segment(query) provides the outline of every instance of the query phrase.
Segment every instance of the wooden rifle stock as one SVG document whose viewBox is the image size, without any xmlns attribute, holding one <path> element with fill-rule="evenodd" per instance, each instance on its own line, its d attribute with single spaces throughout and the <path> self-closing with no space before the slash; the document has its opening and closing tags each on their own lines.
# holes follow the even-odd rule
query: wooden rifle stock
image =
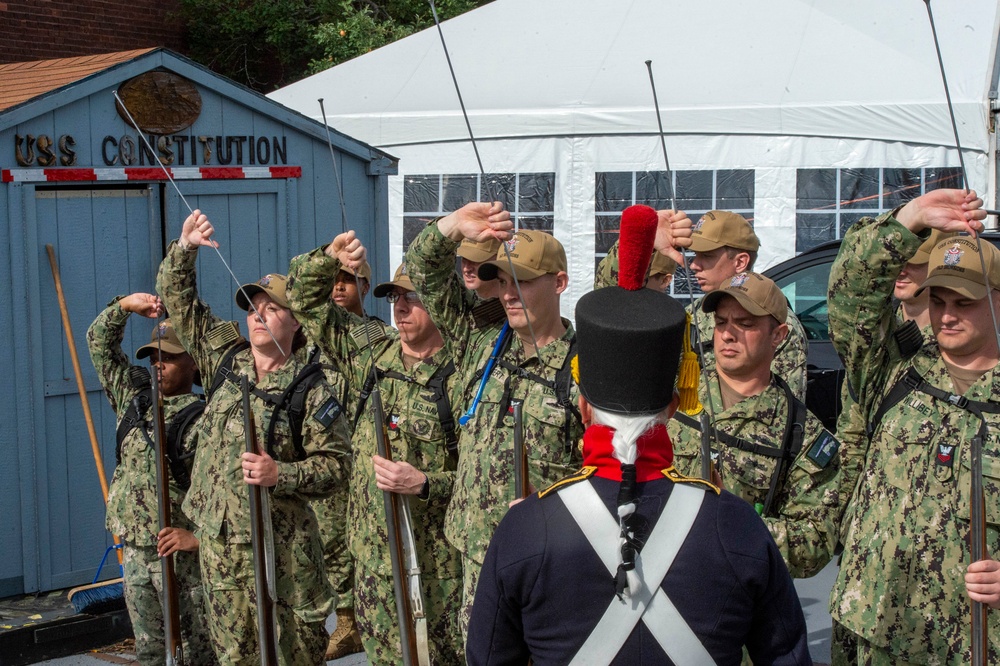
<svg viewBox="0 0 1000 666">
<path fill-rule="evenodd" d="M 153 429 L 153 438 L 156 461 L 156 471 L 158 522 L 160 531 L 171 526 L 170 491 L 170 478 L 169 463 L 166 451 L 166 432 L 163 408 L 163 397 L 159 381 L 158 370 L 154 367 L 151 378 Z M 180 629 L 179 594 L 174 565 L 173 554 L 161 557 L 161 598 L 166 658 L 165 662 L 167 666 L 182 666 L 184 662 Z"/>
<path fill-rule="evenodd" d="M 251 518 L 251 542 L 253 554 L 255 586 L 257 601 L 257 623 L 261 666 L 278 666 L 276 620 L 274 608 L 275 593 L 274 584 L 273 533 L 271 529 L 269 498 L 266 489 L 259 485 L 247 484 L 249 491 Z M 250 393 L 247 376 L 241 376 L 243 420 L 247 453 L 260 454 L 255 422 L 249 399 Z"/>
<path fill-rule="evenodd" d="M 983 439 L 981 434 L 972 439 L 970 445 L 970 551 L 972 563 L 986 558 L 986 538 L 985 499 L 982 480 L 982 449 Z M 972 638 L 971 653 L 971 665 L 976 666 L 984 666 L 988 663 L 989 649 L 987 614 L 988 607 L 981 602 L 971 601 L 972 620 L 971 625 Z"/>
<path fill-rule="evenodd" d="M 401 643 L 402 659 L 404 666 L 412 666 L 418 664 L 417 640 L 412 621 L 409 584 L 404 567 L 406 556 L 403 540 L 401 536 L 403 512 L 399 495 L 389 491 L 383 491 L 383 499 L 386 518 L 386 525 L 397 617 Z M 388 446 L 388 437 L 384 411 L 377 380 L 370 395 L 373 412 L 378 456 L 391 461 L 391 453 Z"/>
<path fill-rule="evenodd" d="M 523 401 L 512 399 L 511 404 L 514 420 L 513 445 L 514 478 L 515 498 L 520 499 L 526 497 L 531 493 L 526 451 L 524 447 Z"/>
</svg>

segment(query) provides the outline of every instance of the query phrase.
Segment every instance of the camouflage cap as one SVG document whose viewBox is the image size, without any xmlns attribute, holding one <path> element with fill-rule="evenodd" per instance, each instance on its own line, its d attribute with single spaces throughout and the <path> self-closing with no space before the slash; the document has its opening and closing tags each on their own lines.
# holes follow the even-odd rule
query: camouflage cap
<svg viewBox="0 0 1000 666">
<path fill-rule="evenodd" d="M 512 267 L 518 280 L 531 280 L 546 274 L 555 274 L 567 271 L 567 261 L 565 251 L 561 243 L 553 235 L 537 230 L 522 230 L 515 233 L 512 238 L 499 247 L 495 258 L 480 265 L 478 275 L 481 280 L 491 280 L 496 278 L 499 270 L 510 272 Z"/>
<path fill-rule="evenodd" d="M 759 249 L 760 243 L 749 222 L 741 215 L 728 211 L 713 210 L 706 213 L 693 225 L 690 250 L 696 252 L 707 252 L 723 247 L 731 247 L 748 251 L 755 251 Z"/>
<path fill-rule="evenodd" d="M 140 360 L 149 356 L 154 352 L 162 351 L 171 354 L 178 354 L 187 353 L 187 350 L 182 346 L 169 318 L 165 319 L 153 328 L 151 335 L 151 342 L 138 348 L 135 353 L 135 358 Z"/>
<path fill-rule="evenodd" d="M 489 260 L 495 258 L 500 247 L 500 240 L 493 238 L 483 241 L 475 241 L 467 239 L 463 240 L 456 252 L 458 256 L 476 263 L 481 263 Z"/>
<path fill-rule="evenodd" d="M 397 268 L 392 281 L 378 284 L 373 290 L 373 294 L 377 299 L 385 296 L 397 287 L 401 288 L 406 291 L 415 291 L 415 287 L 407 273 L 405 262 Z"/>
<path fill-rule="evenodd" d="M 714 312 L 723 296 L 732 296 L 751 314 L 755 316 L 772 316 L 780 323 L 786 323 L 788 307 L 787 301 L 783 293 L 771 279 L 754 272 L 744 272 L 733 277 L 727 287 L 712 292 L 704 297 L 703 308 L 704 312 Z"/>
<path fill-rule="evenodd" d="M 672 275 L 676 272 L 677 264 L 674 260 L 658 251 L 653 253 L 648 274 L 650 277 L 658 275 Z"/>
<path fill-rule="evenodd" d="M 988 241 L 977 240 L 966 236 L 960 236 L 946 239 L 938 243 L 930 253 L 928 276 L 916 293 L 920 294 L 925 289 L 936 286 L 950 289 L 967 298 L 978 300 L 984 298 L 988 293 L 977 248 L 981 245 L 990 288 L 1000 288 L 1000 251 Z"/>
<path fill-rule="evenodd" d="M 955 232 L 944 232 L 940 230 L 934 229 L 926 240 L 921 245 L 908 263 L 915 264 L 928 264 L 932 250 L 942 241 L 958 234 Z"/>
<path fill-rule="evenodd" d="M 349 266 L 341 264 L 340 270 L 357 277 L 368 280 L 371 280 L 371 267 L 366 260 L 359 268 L 357 271 Z"/>
<path fill-rule="evenodd" d="M 285 308 L 290 308 L 286 293 L 287 279 L 284 275 L 272 273 L 264 276 L 255 283 L 242 285 L 235 295 L 236 305 L 245 312 L 250 310 L 249 300 L 259 293 L 265 293 L 278 305 Z"/>
</svg>

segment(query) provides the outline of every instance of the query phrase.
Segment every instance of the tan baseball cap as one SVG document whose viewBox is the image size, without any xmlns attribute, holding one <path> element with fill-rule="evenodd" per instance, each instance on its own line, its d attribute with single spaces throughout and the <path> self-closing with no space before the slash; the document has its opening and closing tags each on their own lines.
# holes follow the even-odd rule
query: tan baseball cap
<svg viewBox="0 0 1000 666">
<path fill-rule="evenodd" d="M 1000 251 L 989 242 L 965 236 L 957 236 L 940 241 L 930 253 L 928 276 L 916 293 L 920 294 L 924 289 L 935 286 L 951 289 L 965 297 L 977 300 L 985 297 L 988 293 L 983 274 L 978 248 L 980 241 L 990 288 L 1000 288 Z"/>
<path fill-rule="evenodd" d="M 942 241 L 957 235 L 957 232 L 944 232 L 934 228 L 929 236 L 921 245 L 908 263 L 917 264 L 928 264 L 932 250 Z"/>
<path fill-rule="evenodd" d="M 161 351 L 171 354 L 176 354 L 187 353 L 187 351 L 181 344 L 172 325 L 170 319 L 164 319 L 152 330 L 150 343 L 142 346 L 136 350 L 135 357 L 140 360 L 149 356 L 155 351 L 163 350 Z"/>
<path fill-rule="evenodd" d="M 495 258 L 500 247 L 500 240 L 493 238 L 483 241 L 475 241 L 467 239 L 463 240 L 456 252 L 458 256 L 476 263 L 481 263 Z"/>
<path fill-rule="evenodd" d="M 534 230 L 521 230 L 514 234 L 512 238 L 500 246 L 494 259 L 481 264 L 478 270 L 478 277 L 483 280 L 496 279 L 499 269 L 510 273 L 512 264 L 517 280 L 531 280 L 546 274 L 555 274 L 567 271 L 567 261 L 565 251 L 561 243 L 553 236 L 545 232 Z"/>
<path fill-rule="evenodd" d="M 650 277 L 658 275 L 673 275 L 676 271 L 677 265 L 674 260 L 658 251 L 653 253 L 649 272 Z"/>
<path fill-rule="evenodd" d="M 373 293 L 375 297 L 380 298 L 385 296 L 396 287 L 401 288 L 406 291 L 415 291 L 415 287 L 407 273 L 405 262 L 396 269 L 392 282 L 381 283 L 374 288 Z"/>
<path fill-rule="evenodd" d="M 350 267 L 342 264 L 340 267 L 341 270 L 351 275 L 365 279 L 370 281 L 371 275 L 371 267 L 366 260 L 359 268 L 357 271 Z"/>
<path fill-rule="evenodd" d="M 786 323 L 788 307 L 787 301 L 783 293 L 772 280 L 757 273 L 751 272 L 746 272 L 735 275 L 726 287 L 712 292 L 704 297 L 703 311 L 708 312 L 714 312 L 723 296 L 732 296 L 751 314 L 755 316 L 772 316 L 780 323 Z"/>
<path fill-rule="evenodd" d="M 265 293 L 277 304 L 285 308 L 289 308 L 286 291 L 287 279 L 284 275 L 272 273 L 264 276 L 255 283 L 242 285 L 235 295 L 236 305 L 244 311 L 250 311 L 250 304 L 248 299 L 252 299 L 258 293 Z"/>
<path fill-rule="evenodd" d="M 760 244 L 759 240 L 748 221 L 741 215 L 728 211 L 713 210 L 706 213 L 693 225 L 690 250 L 696 252 L 707 252 L 723 247 L 730 247 L 750 251 L 758 251 Z"/>
</svg>

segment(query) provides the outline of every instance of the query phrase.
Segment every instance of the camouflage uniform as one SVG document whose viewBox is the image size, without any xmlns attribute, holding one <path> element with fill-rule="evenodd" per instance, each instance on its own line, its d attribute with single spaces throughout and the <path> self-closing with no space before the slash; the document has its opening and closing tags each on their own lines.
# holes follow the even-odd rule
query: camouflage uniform
<svg viewBox="0 0 1000 666">
<path fill-rule="evenodd" d="M 807 413 L 801 451 L 789 464 L 782 483 L 775 496 L 773 516 L 763 518 L 793 576 L 809 577 L 821 570 L 831 559 L 838 537 L 840 462 L 837 452 L 838 442 L 822 425 L 817 416 Z M 711 400 L 716 409 L 714 424 L 719 431 L 762 447 L 781 448 L 788 419 L 788 403 L 784 390 L 774 381 L 758 395 L 748 397 L 724 411 L 717 373 L 710 374 Z M 726 489 L 762 510 L 778 459 L 723 444 L 715 444 L 716 464 Z M 674 446 L 674 465 L 683 475 L 700 476 L 700 431 L 683 424 L 675 418 L 668 423 L 668 431 Z M 702 385 L 701 398 L 704 403 L 706 389 Z"/>
<path fill-rule="evenodd" d="M 523 400 L 524 439 L 531 486 L 542 489 L 579 468 L 583 458 L 578 443 L 584 430 L 575 409 L 579 390 L 567 375 L 567 404 L 560 405 L 555 390 L 525 376 L 529 372 L 553 382 L 558 371 L 568 367 L 570 350 L 576 332 L 565 319 L 566 334 L 538 350 L 538 354 L 528 358 L 516 333 L 509 332 L 509 345 L 492 370 L 474 417 L 460 430 L 459 457 L 454 493 L 446 515 L 445 532 L 450 542 L 462 553 L 464 585 L 461 624 L 465 631 L 479 573 L 493 532 L 518 492 L 514 487 L 513 417 L 508 407 L 511 399 Z M 472 311 L 476 301 L 454 270 L 454 257 L 458 243 L 444 237 L 432 223 L 410 244 L 405 260 L 410 276 L 434 322 L 454 352 L 461 396 L 454 403 L 460 414 L 471 404 L 480 384 L 481 375 L 500 335 L 501 322 L 477 328 Z M 502 364 L 519 369 L 514 372 Z"/>
<path fill-rule="evenodd" d="M 777 348 L 771 367 L 772 372 L 786 381 L 794 394 L 799 400 L 805 402 L 807 385 L 807 357 L 808 345 L 806 333 L 800 321 L 789 307 L 787 315 L 788 335 L 783 343 Z M 698 308 L 697 317 L 699 338 L 704 348 L 703 358 L 704 364 L 703 372 L 708 373 L 714 370 L 715 363 L 714 353 L 711 348 L 714 330 L 714 316 L 701 310 L 703 299 L 699 298 L 695 303 Z M 618 243 L 616 242 L 599 265 L 595 277 L 594 289 L 616 285 L 618 280 Z M 687 305 L 687 310 L 694 316 L 691 305 Z"/>
<path fill-rule="evenodd" d="M 326 574 L 331 586 L 337 594 L 337 610 L 354 609 L 354 563 L 348 547 L 347 536 L 347 511 L 349 491 L 348 484 L 340 483 L 329 496 L 312 500 L 311 505 L 317 520 L 322 544 Z M 342 385 L 344 389 L 337 399 L 344 408 L 344 413 L 349 419 L 351 412 L 347 406 L 350 402 L 351 393 L 341 371 L 331 369 L 339 366 L 335 364 L 328 364 L 329 359 L 324 355 L 320 357 L 327 375 L 327 381 L 330 386 Z M 349 477 L 354 460 L 348 456 L 342 461 L 344 477 Z"/>
<path fill-rule="evenodd" d="M 283 664 L 322 663 L 328 637 L 325 622 L 337 601 L 324 572 L 322 547 L 316 520 L 308 500 L 329 495 L 343 482 L 351 447 L 347 419 L 319 420 L 318 414 L 333 414 L 329 401 L 343 392 L 322 381 L 308 393 L 303 424 L 304 461 L 297 458 L 286 411 L 278 410 L 273 457 L 278 464 L 278 484 L 270 490 L 277 577 L 275 613 L 277 619 L 279 661 Z M 206 592 L 213 643 L 221 663 L 259 664 L 253 561 L 250 545 L 249 497 L 241 466 L 241 455 L 245 450 L 241 390 L 229 379 L 213 394 L 201 422 L 201 441 L 211 444 L 199 447 L 184 508 L 197 525 L 201 546 L 201 570 Z M 213 378 L 227 350 L 239 342 L 234 326 L 215 317 L 197 295 L 195 272 L 196 252 L 183 250 L 176 242 L 171 245 L 158 273 L 157 289 L 172 317 L 177 335 L 194 358 L 203 378 Z M 277 396 L 292 382 L 307 362 L 307 349 L 294 350 L 285 365 L 257 381 L 253 353 L 248 347 L 233 356 L 232 375 L 247 375 L 257 391 Z M 263 447 L 273 408 L 255 393 L 250 398 L 259 440 Z"/>
<path fill-rule="evenodd" d="M 867 417 L 856 398 L 852 395 L 849 382 L 843 381 L 841 396 L 842 409 L 837 422 L 837 436 L 840 441 L 841 473 L 840 497 L 842 501 L 840 543 L 848 543 L 847 530 L 851 523 L 850 502 L 855 486 L 863 468 L 868 449 L 867 424 Z M 857 641 L 855 636 L 835 620 L 832 627 L 831 646 L 831 666 L 845 666 L 857 662 Z M 929 326 L 921 331 L 926 342 L 933 342 L 933 332 Z M 898 323 L 903 324 L 901 308 L 897 308 Z"/>
<path fill-rule="evenodd" d="M 106 527 L 112 533 L 120 536 L 122 542 L 125 598 L 136 641 L 137 656 L 142 664 L 163 664 L 166 660 L 161 599 L 161 562 L 156 546 L 159 529 L 156 480 L 156 455 L 146 438 L 154 436 L 134 427 L 121 444 L 121 462 L 116 466 L 108 496 Z M 87 339 L 92 361 L 112 408 L 120 419 L 124 415 L 138 392 L 131 384 L 129 371 L 131 364 L 120 348 L 129 314 L 119 306 L 119 296 L 101 312 L 87 331 Z M 186 662 L 194 664 L 214 663 L 214 657 L 204 621 L 202 589 L 197 554 L 180 551 L 174 555 L 176 579 L 179 593 L 182 647 Z M 184 492 L 171 477 L 169 486 L 171 522 L 174 527 L 194 531 L 194 526 L 181 509 Z M 194 394 L 164 397 L 164 419 L 166 423 L 182 409 L 198 399 Z M 196 447 L 195 429 L 187 430 L 182 445 L 184 454 L 191 453 Z"/>
<path fill-rule="evenodd" d="M 444 533 L 444 519 L 454 482 L 457 454 L 448 451 L 433 390 L 427 383 L 452 361 L 447 346 L 408 370 L 403 364 L 401 343 L 394 337 L 381 340 L 375 348 L 375 366 L 381 378 L 378 385 L 387 422 L 388 446 L 394 460 L 405 460 L 428 476 L 428 497 L 404 496 L 411 510 L 429 634 L 431 662 L 441 664 L 462 663 L 464 651 L 456 618 L 461 598 L 461 562 L 458 552 L 447 543 Z M 377 452 L 376 433 L 370 410 L 365 411 L 353 435 L 354 462 L 348 506 L 350 551 L 354 557 L 358 622 L 370 664 L 398 664 L 402 659 L 394 597 L 383 494 L 376 485 L 371 459 Z M 328 299 L 329 286 L 340 269 L 340 263 L 324 254 L 322 248 L 293 259 L 290 271 L 290 302 L 308 334 L 329 354 L 345 354 L 344 345 L 352 345 L 352 317 Z M 371 374 L 367 353 L 352 355 L 352 387 L 363 386 Z M 453 397 L 459 378 L 453 371 L 443 387 L 455 414 Z"/>
<path fill-rule="evenodd" d="M 882 417 L 875 428 L 849 510 L 850 522 L 838 579 L 831 595 L 831 616 L 859 637 L 859 658 L 874 659 L 877 663 L 964 664 L 970 660 L 969 606 L 963 579 L 969 555 L 969 442 L 979 430 L 980 420 L 971 413 L 914 390 Z M 899 324 L 890 306 L 894 280 L 922 241 L 888 214 L 860 221 L 850 228 L 831 272 L 829 298 L 831 336 L 855 393 L 862 388 L 863 412 L 871 414 L 898 379 L 912 366 L 928 384 L 951 391 L 953 384 L 934 341 L 929 342 L 909 358 L 902 358 L 893 334 Z M 984 489 L 987 500 L 986 553 L 995 555 L 1000 549 L 997 526 L 1000 521 L 996 498 L 1000 488 L 1000 448 L 997 437 L 997 415 L 987 415 L 988 435 L 983 446 Z M 1000 393 L 1000 371 L 995 367 L 971 386 L 964 397 L 984 401 Z M 995 612 L 989 615 L 990 650 L 987 662 L 997 663 L 1000 640 L 1000 620 Z"/>
</svg>

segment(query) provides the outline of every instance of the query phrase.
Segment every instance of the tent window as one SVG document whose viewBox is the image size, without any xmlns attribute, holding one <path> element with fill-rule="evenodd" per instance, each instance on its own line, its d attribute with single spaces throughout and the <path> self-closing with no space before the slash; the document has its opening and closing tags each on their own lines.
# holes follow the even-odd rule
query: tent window
<svg viewBox="0 0 1000 666">
<path fill-rule="evenodd" d="M 542 173 L 521 173 L 489 174 L 484 178 L 477 174 L 412 175 L 404 176 L 403 201 L 403 243 L 404 251 L 429 220 L 452 211 L 471 201 L 492 199 L 502 201 L 511 214 L 517 229 L 535 229 L 552 233 L 554 228 L 554 210 L 555 172 Z"/>
<path fill-rule="evenodd" d="M 686 211 L 693 220 L 710 210 L 723 209 L 741 213 L 753 224 L 755 188 L 755 175 L 754 170 L 736 170 L 716 170 L 676 171 L 671 174 L 665 171 L 641 172 L 597 172 L 595 182 L 595 269 L 618 238 L 621 211 L 633 204 L 645 204 L 657 209 L 671 209 L 669 178 L 672 174 L 677 208 Z M 671 285 L 671 293 L 686 299 L 688 292 L 688 277 L 680 267 Z M 693 293 L 701 294 L 695 281 L 691 280 Z"/>
<path fill-rule="evenodd" d="M 850 169 L 797 169 L 796 252 L 802 252 L 824 242 L 841 238 L 849 227 L 863 217 L 877 215 L 894 208 L 928 191 L 944 187 L 961 187 L 960 168 L 872 168 Z"/>
</svg>

